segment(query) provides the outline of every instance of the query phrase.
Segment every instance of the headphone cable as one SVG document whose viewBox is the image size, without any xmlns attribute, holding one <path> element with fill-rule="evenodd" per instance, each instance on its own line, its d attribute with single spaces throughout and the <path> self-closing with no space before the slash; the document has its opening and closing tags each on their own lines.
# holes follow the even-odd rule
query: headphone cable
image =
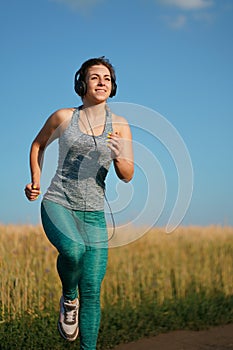
<svg viewBox="0 0 233 350">
<path fill-rule="evenodd" d="M 88 242 L 88 244 L 95 244 L 106 243 L 108 242 L 114 237 L 116 228 L 114 216 L 109 202 L 106 193 L 105 188 L 103 188 L 104 197 L 109 209 L 112 223 L 113 230 L 111 235 L 108 239 L 95 242 Z M 92 126 L 89 119 L 86 111 L 85 110 L 85 115 L 89 126 L 91 131 L 91 135 L 95 145 L 95 151 L 98 151 L 98 148 L 96 140 Z M 85 202 L 84 221 L 84 227 L 85 225 L 85 220 L 86 204 L 86 200 L 85 198 Z M 79 110 L 83 108 L 80 105 Z M 104 180 L 102 177 L 102 182 L 104 182 Z M 86 188 L 86 192 L 87 194 L 87 190 Z M 101 172 L 100 175 L 102 176 Z M 85 243 L 87 243 L 86 241 Z"/>
</svg>

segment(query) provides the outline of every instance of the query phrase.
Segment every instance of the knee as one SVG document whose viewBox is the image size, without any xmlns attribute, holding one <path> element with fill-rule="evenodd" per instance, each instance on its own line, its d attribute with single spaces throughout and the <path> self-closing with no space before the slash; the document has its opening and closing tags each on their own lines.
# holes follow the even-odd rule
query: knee
<svg viewBox="0 0 233 350">
<path fill-rule="evenodd" d="M 70 246 L 65 249 L 64 249 L 58 253 L 60 253 L 58 257 L 58 265 L 59 263 L 66 264 L 70 269 L 74 270 L 79 266 L 82 258 L 85 251 L 85 249 L 82 245 L 72 244 Z"/>
<path fill-rule="evenodd" d="M 101 283 L 101 281 L 99 280 L 91 280 L 85 279 L 84 281 L 83 279 L 79 285 L 79 289 L 81 300 L 82 298 L 89 301 L 98 301 L 100 297 Z"/>
</svg>

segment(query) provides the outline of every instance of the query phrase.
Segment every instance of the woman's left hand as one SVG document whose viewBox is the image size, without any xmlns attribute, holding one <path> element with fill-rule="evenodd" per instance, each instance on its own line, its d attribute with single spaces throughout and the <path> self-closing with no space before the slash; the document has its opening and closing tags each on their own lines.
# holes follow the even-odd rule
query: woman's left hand
<svg viewBox="0 0 233 350">
<path fill-rule="evenodd" d="M 123 147 L 122 143 L 123 141 L 122 139 L 117 132 L 113 133 L 109 133 L 108 136 L 108 146 L 111 150 L 111 155 L 112 159 L 114 159 L 119 158 L 122 152 L 122 147 Z"/>
</svg>

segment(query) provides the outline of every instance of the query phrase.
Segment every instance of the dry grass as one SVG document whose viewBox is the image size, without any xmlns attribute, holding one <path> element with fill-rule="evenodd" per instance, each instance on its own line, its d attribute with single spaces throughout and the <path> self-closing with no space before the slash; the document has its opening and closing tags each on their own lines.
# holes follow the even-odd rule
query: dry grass
<svg viewBox="0 0 233 350">
<path fill-rule="evenodd" d="M 137 241 L 126 246 L 109 250 L 109 260 L 107 273 L 102 288 L 102 306 L 112 304 L 131 302 L 140 303 L 142 299 L 155 300 L 160 303 L 167 299 L 178 297 L 184 297 L 191 287 L 197 292 L 203 290 L 211 295 L 217 290 L 228 296 L 233 294 L 233 227 L 226 227 L 210 226 L 208 227 L 182 227 L 169 235 L 158 229 L 154 229 Z M 57 308 L 61 290 L 60 282 L 56 270 L 56 251 L 48 241 L 40 227 L 30 226 L 0 226 L 0 322 L 12 318 L 25 312 L 36 316 L 37 312 Z"/>
<path fill-rule="evenodd" d="M 0 264 L 1 278 L 0 282 L 1 320 L 12 318 L 17 314 L 19 315 L 25 311 L 32 314 L 47 307 L 54 300 L 59 281 L 55 271 L 55 264 L 56 252 L 45 237 L 40 227 L 30 226 L 10 226 L 0 226 Z"/>
</svg>

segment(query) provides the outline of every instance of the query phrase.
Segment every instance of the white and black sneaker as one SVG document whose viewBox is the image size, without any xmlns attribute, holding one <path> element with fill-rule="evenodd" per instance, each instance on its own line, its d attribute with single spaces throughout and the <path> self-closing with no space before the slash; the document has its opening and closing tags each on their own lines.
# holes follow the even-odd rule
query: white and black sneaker
<svg viewBox="0 0 233 350">
<path fill-rule="evenodd" d="M 62 337 L 69 341 L 74 341 L 77 337 L 79 332 L 78 321 L 79 302 L 77 298 L 76 303 L 72 303 L 71 301 L 67 300 L 65 300 L 63 296 L 62 296 L 60 300 L 60 315 L 58 323 L 58 329 Z"/>
</svg>

